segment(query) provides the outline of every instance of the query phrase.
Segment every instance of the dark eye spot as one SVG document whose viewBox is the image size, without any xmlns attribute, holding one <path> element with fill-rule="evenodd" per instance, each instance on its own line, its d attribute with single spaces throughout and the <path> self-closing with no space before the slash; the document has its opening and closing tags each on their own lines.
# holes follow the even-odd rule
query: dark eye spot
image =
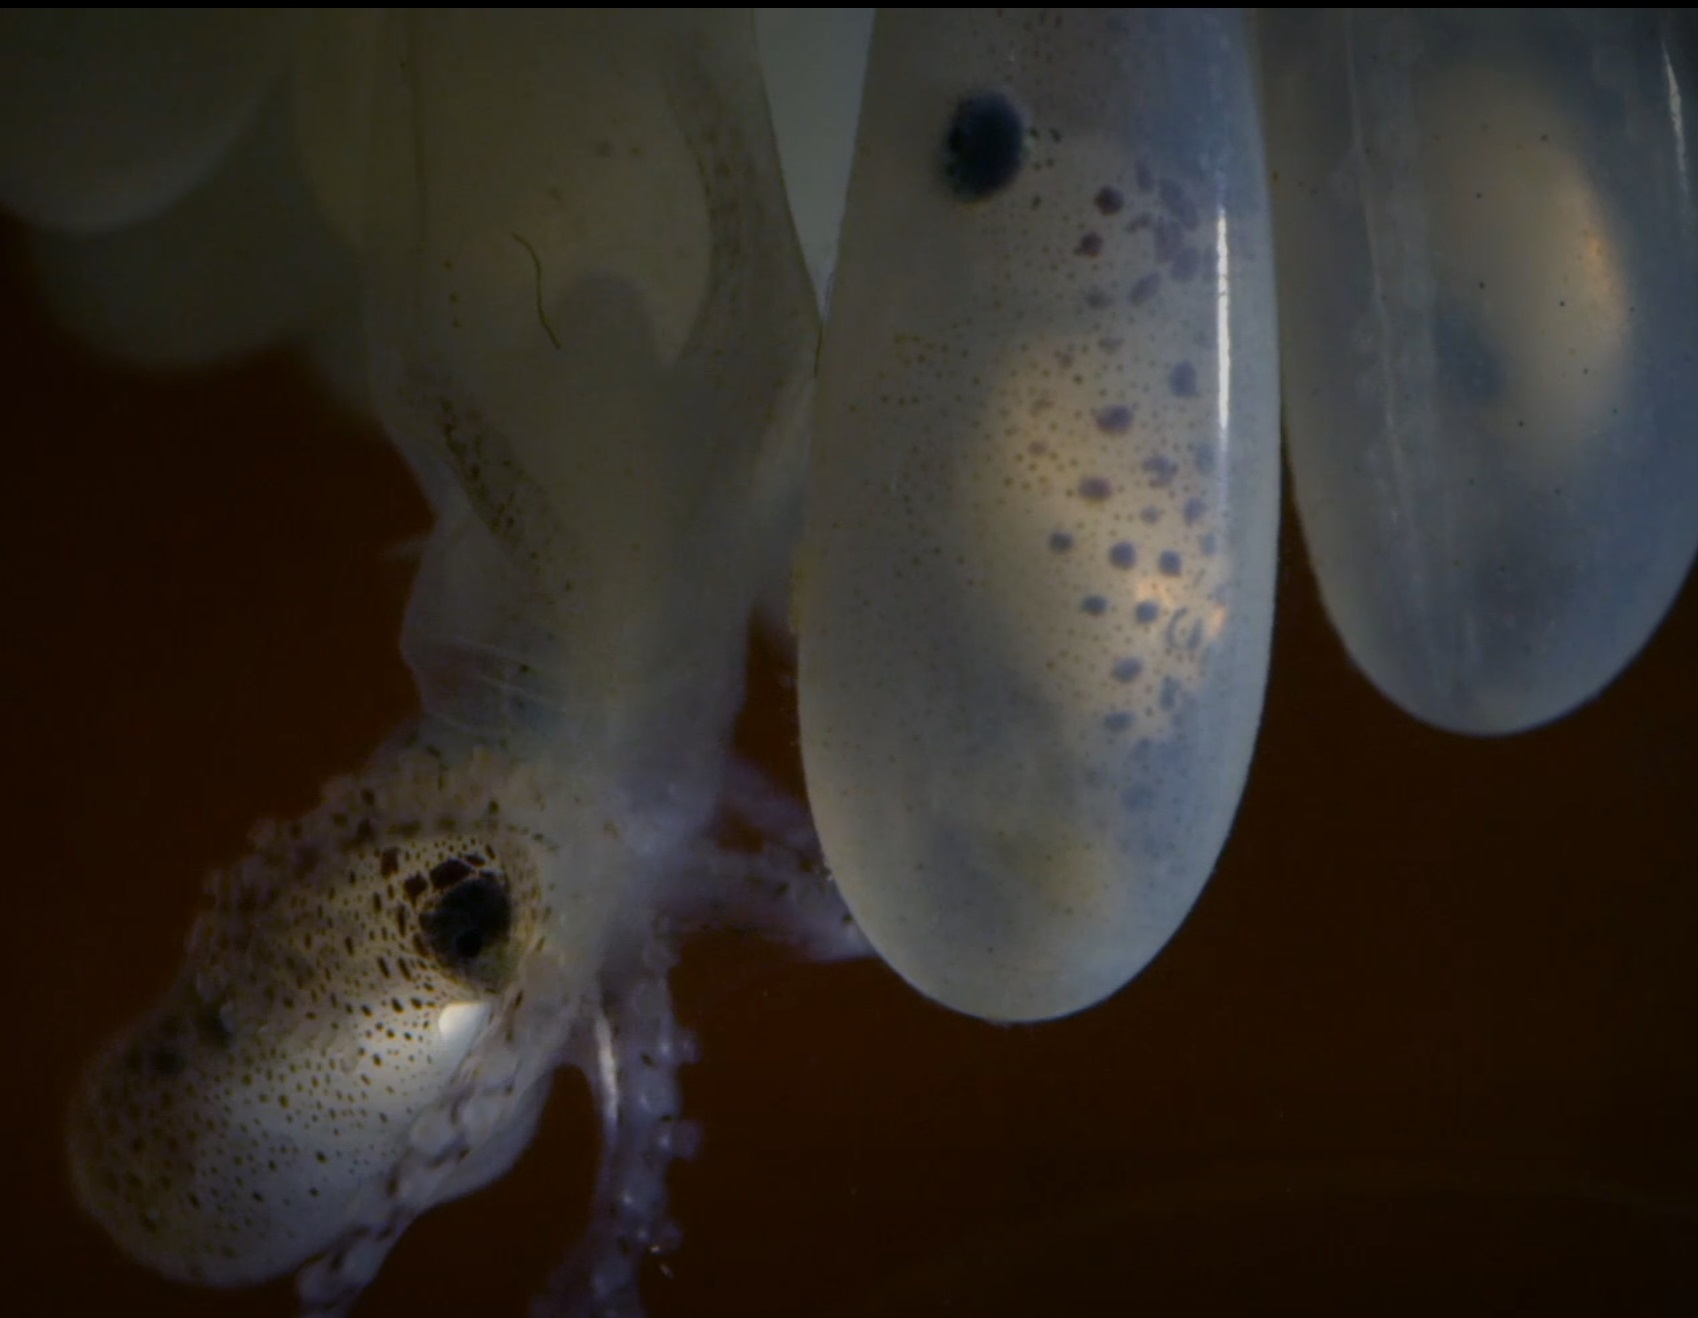
<svg viewBox="0 0 1698 1318">
<path fill-rule="evenodd" d="M 945 137 L 944 174 L 951 188 L 961 200 L 971 202 L 983 200 L 1006 188 L 1018 174 L 1023 163 L 1026 126 L 1022 115 L 1007 97 L 998 92 L 978 93 L 962 100 L 955 108 Z"/>
<path fill-rule="evenodd" d="M 1434 312 L 1432 338 L 1441 377 L 1467 404 L 1478 407 L 1490 406 L 1499 400 L 1506 390 L 1504 365 L 1478 325 L 1453 301 L 1441 301 Z"/>
<path fill-rule="evenodd" d="M 474 872 L 473 867 L 460 857 L 454 857 L 436 866 L 430 873 L 430 885 L 438 890 L 453 887 Z"/>
<path fill-rule="evenodd" d="M 436 957 L 456 973 L 480 983 L 490 984 L 501 979 L 498 953 L 510 934 L 512 922 L 511 900 L 503 883 L 482 873 L 449 889 L 435 907 L 420 917 L 420 923 L 429 946 Z"/>
</svg>

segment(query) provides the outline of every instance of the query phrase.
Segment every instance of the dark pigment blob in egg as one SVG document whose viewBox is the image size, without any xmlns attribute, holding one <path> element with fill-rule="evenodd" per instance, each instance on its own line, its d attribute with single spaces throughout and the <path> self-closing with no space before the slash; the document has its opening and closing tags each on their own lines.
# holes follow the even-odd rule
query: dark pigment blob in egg
<svg viewBox="0 0 1698 1318">
<path fill-rule="evenodd" d="M 966 96 L 955 108 L 945 138 L 944 175 L 952 191 L 963 201 L 974 202 L 983 200 L 1005 189 L 1019 173 L 1024 158 L 1026 125 L 1022 114 L 1005 95 L 993 91 Z"/>
</svg>

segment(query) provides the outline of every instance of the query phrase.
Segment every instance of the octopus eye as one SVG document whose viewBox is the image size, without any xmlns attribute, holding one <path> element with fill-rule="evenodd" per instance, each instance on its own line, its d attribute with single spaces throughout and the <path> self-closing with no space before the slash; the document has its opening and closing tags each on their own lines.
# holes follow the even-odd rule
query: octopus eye
<svg viewBox="0 0 1698 1318">
<path fill-rule="evenodd" d="M 1025 126 L 1022 114 L 1004 94 L 992 92 L 975 94 L 962 100 L 955 108 L 945 140 L 944 174 L 952 190 L 965 202 L 984 200 L 1010 185 L 1023 164 Z"/>
<path fill-rule="evenodd" d="M 512 928 L 512 903 L 504 883 L 486 872 L 455 883 L 432 909 L 421 915 L 420 923 L 432 952 L 443 964 L 462 977 L 489 987 L 497 987 L 505 978 L 506 958 L 503 954 Z"/>
</svg>

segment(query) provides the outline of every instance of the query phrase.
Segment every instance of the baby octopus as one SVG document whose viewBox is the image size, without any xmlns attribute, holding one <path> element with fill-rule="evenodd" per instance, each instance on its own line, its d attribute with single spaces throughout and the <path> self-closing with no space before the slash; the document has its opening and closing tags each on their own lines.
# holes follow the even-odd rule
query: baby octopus
<svg viewBox="0 0 1698 1318">
<path fill-rule="evenodd" d="M 684 936 L 710 926 L 770 933 L 816 959 L 862 953 L 859 935 L 820 868 L 806 813 L 730 752 L 752 606 L 790 539 L 803 405 L 819 331 L 813 295 L 789 222 L 749 28 L 733 11 L 571 11 L 515 16 L 420 11 L 384 24 L 376 73 L 364 231 L 374 403 L 437 513 L 402 632 L 425 712 L 302 819 L 258 829 L 246 860 L 214 879 L 174 985 L 92 1062 L 71 1107 L 68 1154 L 78 1198 L 129 1255 L 176 1280 L 240 1286 L 295 1272 L 306 1312 L 345 1311 L 413 1218 L 504 1173 L 529 1143 L 558 1067 L 587 1072 L 601 1120 L 602 1152 L 591 1228 L 549 1289 L 557 1312 L 638 1313 L 642 1263 L 675 1243 L 664 1191 L 669 1162 L 692 1147 L 676 1080 L 692 1046 L 674 1020 L 667 978 Z M 753 826 L 765 847 L 728 851 L 712 840 L 727 813 Z"/>
</svg>

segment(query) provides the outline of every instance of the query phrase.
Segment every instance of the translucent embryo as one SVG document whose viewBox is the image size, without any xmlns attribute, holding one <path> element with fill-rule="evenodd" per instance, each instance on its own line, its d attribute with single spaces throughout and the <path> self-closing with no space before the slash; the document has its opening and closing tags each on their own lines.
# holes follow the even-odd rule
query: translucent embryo
<svg viewBox="0 0 1698 1318">
<path fill-rule="evenodd" d="M 992 1019 L 1035 1019 L 1077 1011 L 1114 992 L 1154 956 L 1189 910 L 1224 841 L 1247 769 L 1267 667 L 1278 487 L 1273 288 L 1259 133 L 1243 15 L 1138 11 L 883 11 L 879 13 L 824 353 L 797 603 L 803 747 L 811 802 L 831 869 L 871 943 L 910 982 L 948 1006 Z"/>
<path fill-rule="evenodd" d="M 1297 505 L 1328 610 L 1352 657 L 1385 694 L 1415 716 L 1452 731 L 1505 734 L 1555 719 L 1596 694 L 1638 653 L 1672 601 L 1698 546 L 1698 327 L 1691 314 L 1698 277 L 1698 211 L 1694 211 L 1690 50 L 1672 36 L 1673 10 L 1480 10 L 1263 10 L 1264 60 L 1278 241 L 1285 413 Z"/>
</svg>

